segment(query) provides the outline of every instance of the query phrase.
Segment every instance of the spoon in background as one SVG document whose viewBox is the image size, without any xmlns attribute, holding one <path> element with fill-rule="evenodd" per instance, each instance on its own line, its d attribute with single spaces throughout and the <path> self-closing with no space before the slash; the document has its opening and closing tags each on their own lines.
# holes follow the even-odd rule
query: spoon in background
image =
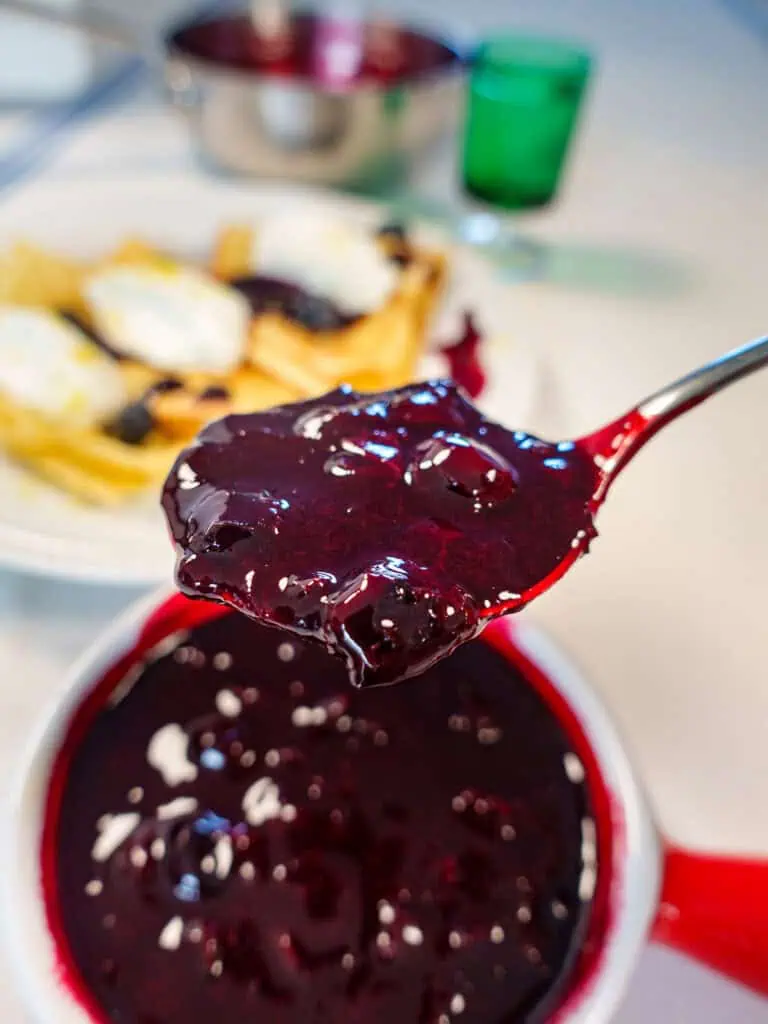
<svg viewBox="0 0 768 1024">
<path fill-rule="evenodd" d="M 551 443 L 488 421 L 451 382 L 428 382 L 378 394 L 359 394 L 345 387 L 310 401 L 217 421 L 204 429 L 195 444 L 180 455 L 165 484 L 163 504 L 178 551 L 176 580 L 183 593 L 227 603 L 253 618 L 319 641 L 346 660 L 354 685 L 387 684 L 419 673 L 477 634 L 490 619 L 519 610 L 558 581 L 585 552 L 595 534 L 594 519 L 615 479 L 650 438 L 672 421 L 727 385 L 768 364 L 768 337 L 731 352 L 657 392 L 613 422 L 578 441 Z"/>
</svg>

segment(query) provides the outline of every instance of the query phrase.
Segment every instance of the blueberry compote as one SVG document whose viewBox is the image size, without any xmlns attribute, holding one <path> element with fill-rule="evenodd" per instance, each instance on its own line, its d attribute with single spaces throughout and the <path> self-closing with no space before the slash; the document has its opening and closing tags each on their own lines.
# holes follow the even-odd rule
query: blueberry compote
<svg viewBox="0 0 768 1024">
<path fill-rule="evenodd" d="M 483 336 L 476 323 L 472 313 L 465 311 L 462 335 L 457 340 L 444 346 L 441 351 L 448 361 L 450 376 L 472 398 L 478 397 L 484 390 L 486 383 L 486 376 L 480 359 L 479 352 Z"/>
<path fill-rule="evenodd" d="M 329 300 L 306 290 L 297 285 L 280 279 L 259 275 L 254 275 L 234 279 L 228 283 L 243 294 L 250 304 L 253 314 L 258 315 L 269 312 L 280 312 L 287 318 L 313 332 L 334 331 L 348 326 L 359 319 L 359 315 L 346 313 Z"/>
<path fill-rule="evenodd" d="M 66 959 L 101 1020 L 130 1024 L 514 1024 L 545 1020 L 562 994 L 587 927 L 597 869 L 593 821 L 582 767 L 558 721 L 521 672 L 486 643 L 475 640 L 407 686 L 359 691 L 348 687 L 343 665 L 317 645 L 291 639 L 229 611 L 191 632 L 170 637 L 110 693 L 80 710 L 56 766 L 49 810 L 48 846 L 53 852 L 52 912 Z"/>
<path fill-rule="evenodd" d="M 552 444 L 488 421 L 451 382 L 431 382 L 380 394 L 360 395 L 344 387 L 312 401 L 224 419 L 205 427 L 195 444 L 180 455 L 165 485 L 163 504 L 178 551 L 177 582 L 184 593 L 227 602 L 255 618 L 316 639 L 345 656 L 353 683 L 382 684 L 417 674 L 476 634 L 489 617 L 519 608 L 556 577 L 587 544 L 593 534 L 592 499 L 598 483 L 598 469 L 589 454 L 571 443 Z"/>
</svg>

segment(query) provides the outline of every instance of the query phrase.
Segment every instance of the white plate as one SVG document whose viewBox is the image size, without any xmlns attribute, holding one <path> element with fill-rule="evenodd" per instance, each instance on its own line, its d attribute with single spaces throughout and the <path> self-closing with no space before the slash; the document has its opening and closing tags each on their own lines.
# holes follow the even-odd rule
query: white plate
<svg viewBox="0 0 768 1024">
<path fill-rule="evenodd" d="M 97 257 L 128 235 L 139 235 L 166 249 L 203 260 L 209 253 L 217 231 L 225 221 L 258 219 L 265 211 L 318 203 L 345 216 L 376 225 L 383 218 L 380 205 L 283 185 L 248 185 L 180 175 L 174 176 L 47 183 L 30 186 L 0 205 L 0 249 L 19 237 L 80 257 Z M 155 498 L 111 511 L 82 506 L 0 457 L 0 563 L 17 569 L 87 581 L 120 585 L 154 584 L 170 578 L 172 556 Z M 467 301 L 490 338 L 484 349 L 484 362 L 492 381 L 480 404 L 491 414 L 521 427 L 528 423 L 535 395 L 536 367 L 531 351 L 516 333 L 512 290 L 495 278 L 492 266 L 471 250 L 452 249 L 453 292 L 435 324 L 437 341 L 446 342 L 458 306 Z M 424 376 L 447 372 L 444 358 L 431 354 L 425 359 Z M 445 243 L 433 229 L 419 228 L 417 233 Z"/>
</svg>

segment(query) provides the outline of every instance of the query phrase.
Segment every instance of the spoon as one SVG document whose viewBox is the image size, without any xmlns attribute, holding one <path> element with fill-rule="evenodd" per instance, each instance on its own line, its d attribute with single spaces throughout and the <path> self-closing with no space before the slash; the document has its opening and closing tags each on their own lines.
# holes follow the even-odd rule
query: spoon
<svg viewBox="0 0 768 1024">
<path fill-rule="evenodd" d="M 719 357 L 653 393 L 614 421 L 575 442 L 576 446 L 589 454 L 598 469 L 598 485 L 592 498 L 590 510 L 593 517 L 602 505 L 610 486 L 639 451 L 660 430 L 708 398 L 744 377 L 768 365 L 768 336 L 755 339 Z M 569 552 L 555 570 L 526 592 L 526 604 L 543 593 L 563 576 L 586 550 L 588 537 Z M 495 617 L 513 609 L 507 603 L 492 608 L 487 617 Z"/>
<path fill-rule="evenodd" d="M 578 441 L 551 443 L 488 421 L 450 381 L 432 381 L 378 394 L 360 394 L 344 387 L 316 399 L 212 423 L 178 459 L 167 480 L 162 502 L 178 552 L 176 580 L 184 593 L 224 602 L 258 620 L 316 640 L 346 659 L 354 685 L 390 683 L 419 673 L 475 635 L 494 617 L 520 610 L 560 579 L 586 550 L 595 534 L 594 519 L 616 477 L 654 433 L 717 391 L 768 363 L 768 338 L 762 338 L 724 356 L 650 396 L 620 418 Z"/>
</svg>

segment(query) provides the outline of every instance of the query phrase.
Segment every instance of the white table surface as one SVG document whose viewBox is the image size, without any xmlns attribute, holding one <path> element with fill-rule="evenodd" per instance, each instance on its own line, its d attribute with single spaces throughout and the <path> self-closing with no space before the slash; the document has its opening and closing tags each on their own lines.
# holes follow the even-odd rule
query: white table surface
<svg viewBox="0 0 768 1024">
<path fill-rule="evenodd" d="M 600 68 L 561 202 L 551 210 L 525 219 L 525 229 L 553 243 L 553 281 L 519 286 L 517 330 L 539 346 L 545 369 L 538 410 L 526 427 L 557 437 L 583 433 L 672 377 L 768 328 L 768 137 L 765 102 L 768 91 L 768 50 L 716 0 L 516 0 L 513 23 L 584 38 L 599 52 Z M 676 840 L 707 848 L 768 853 L 768 656 L 764 615 L 768 600 L 768 474 L 763 439 L 768 433 L 768 377 L 748 380 L 704 406 L 653 443 L 614 491 L 590 558 L 529 612 L 553 632 L 589 673 L 622 725 L 663 825 Z M 0 572 L 0 778 L 5 778 L 36 715 L 73 655 L 136 593 L 54 583 Z M 182 125 L 156 105 L 138 101 L 73 133 L 43 174 L 54 177 L 195 170 Z M 768 1021 L 768 1004 L 665 951 L 650 949 L 642 963 L 618 1024 L 755 1024 Z M 419 184 L 433 195 L 451 193 L 451 163 L 444 155 L 425 171 Z M 477 30 L 512 21 L 499 4 L 472 2 L 472 22 Z M 6 981 L 0 988 L 0 1022 L 22 1024 L 23 1013 Z M 22 185 L 0 201 L 23 202 Z M 456 0 L 450 6 L 467 18 L 468 5 Z"/>
</svg>

